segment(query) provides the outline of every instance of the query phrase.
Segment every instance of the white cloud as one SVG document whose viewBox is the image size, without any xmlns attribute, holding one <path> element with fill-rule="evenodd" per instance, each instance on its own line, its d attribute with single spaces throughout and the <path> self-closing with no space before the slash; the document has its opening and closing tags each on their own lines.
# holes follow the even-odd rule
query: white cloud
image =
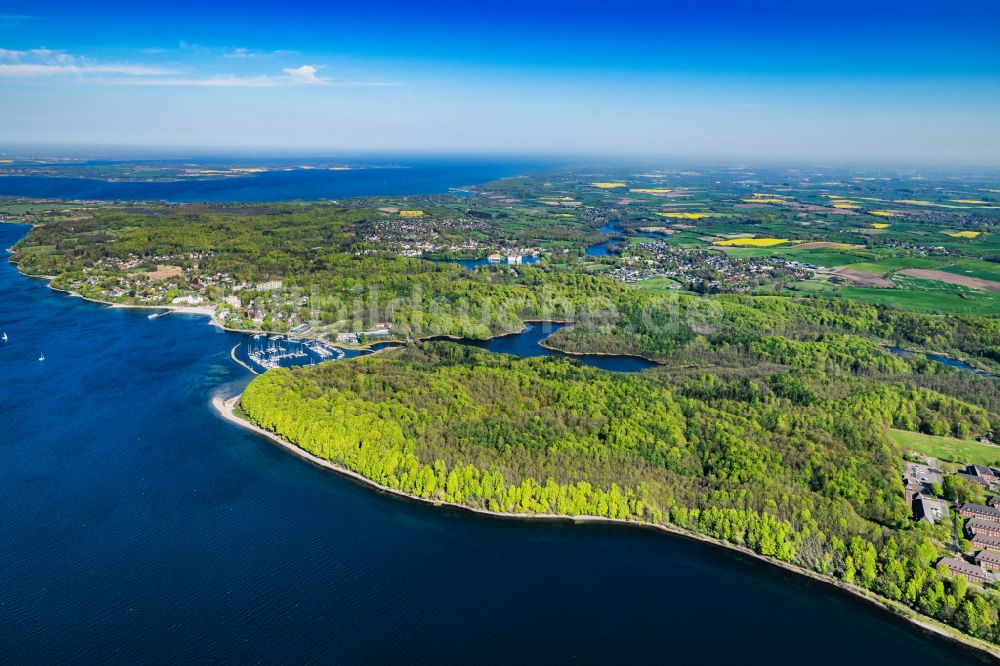
<svg viewBox="0 0 1000 666">
<path fill-rule="evenodd" d="M 339 81 L 318 75 L 319 68 L 312 65 L 303 65 L 296 68 L 286 68 L 281 75 L 267 75 L 247 76 L 221 75 L 196 78 L 182 78 L 154 77 L 107 79 L 107 83 L 130 85 L 161 86 L 220 87 L 263 87 L 328 85 L 346 87 L 395 87 L 394 83 L 378 81 Z"/>
<path fill-rule="evenodd" d="M 73 62 L 75 59 L 63 51 L 44 48 L 39 48 L 27 50 L 15 50 L 0 48 L 0 59 L 14 61 L 19 61 L 26 58 L 46 64 L 67 64 Z"/>
<path fill-rule="evenodd" d="M 172 69 L 123 63 L 99 63 L 69 54 L 61 50 L 55 50 L 42 47 L 26 50 L 0 49 L 0 66 L 0 76 L 15 77 L 31 77 L 40 76 L 106 74 L 133 76 L 159 76 L 175 73 Z"/>
<path fill-rule="evenodd" d="M 317 67 L 310 65 L 303 65 L 297 68 L 287 68 L 282 71 L 290 82 L 305 84 L 312 84 L 329 82 L 328 80 L 317 76 Z"/>
<path fill-rule="evenodd" d="M 282 49 L 271 51 L 258 51 L 242 47 L 226 50 L 222 54 L 223 58 L 236 59 L 261 58 L 282 57 L 300 55 L 298 51 Z"/>
<path fill-rule="evenodd" d="M 178 78 L 144 77 L 117 79 L 108 79 L 106 83 L 112 83 L 133 85 L 166 86 L 219 87 L 268 87 L 302 85 L 314 85 L 332 83 L 329 79 L 317 75 L 318 70 L 315 66 L 305 65 L 300 67 L 284 69 L 282 75 L 264 75 L 250 76 L 220 75 L 204 77 Z"/>
<path fill-rule="evenodd" d="M 261 87 L 329 85 L 363 87 L 387 87 L 395 84 L 376 81 L 337 81 L 320 75 L 320 66 L 308 64 L 283 69 L 281 74 L 242 75 L 232 74 L 211 74 L 179 77 L 180 70 L 155 66 L 126 63 L 106 63 L 46 48 L 16 50 L 0 48 L 0 78 L 43 78 L 52 79 L 63 75 L 95 84 L 115 85 L 180 86 L 203 87 Z M 247 49 L 236 49 L 232 54 L 254 54 Z"/>
<path fill-rule="evenodd" d="M 0 64 L 0 76 L 18 77 L 48 76 L 65 74 L 74 75 L 101 74 L 113 74 L 133 76 L 159 76 L 174 73 L 175 70 L 151 67 L 122 64 L 92 65 L 87 64 L 79 65 L 72 64 L 58 65 L 35 63 L 15 63 L 13 64 Z"/>
</svg>

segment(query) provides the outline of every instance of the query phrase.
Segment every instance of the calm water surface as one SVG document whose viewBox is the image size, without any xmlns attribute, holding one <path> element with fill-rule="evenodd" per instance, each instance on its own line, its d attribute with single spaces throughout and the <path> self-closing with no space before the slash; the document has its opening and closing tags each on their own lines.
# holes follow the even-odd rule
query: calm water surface
<svg viewBox="0 0 1000 666">
<path fill-rule="evenodd" d="M 560 351 L 546 348 L 539 344 L 565 325 L 546 322 L 528 323 L 524 330 L 518 333 L 484 340 L 465 339 L 458 341 L 463 344 L 479 347 L 493 352 L 509 354 L 521 357 L 548 356 L 556 356 L 572 358 L 586 365 L 619 372 L 636 372 L 656 366 L 655 362 L 640 357 L 630 356 L 608 356 L 593 354 L 568 355 Z"/>
<path fill-rule="evenodd" d="M 923 355 L 930 360 L 956 369 L 972 373 L 978 376 L 989 379 L 998 379 L 998 377 L 978 369 L 960 360 L 944 355 L 932 353 L 927 353 Z M 889 347 L 891 353 L 902 356 L 910 356 L 921 353 L 897 347 Z"/>
<path fill-rule="evenodd" d="M 154 182 L 109 182 L 105 180 L 72 177 L 73 167 L 64 167 L 67 177 L 47 176 L 16 176 L 0 177 L 0 195 L 73 199 L 195 201 L 232 202 L 306 200 L 367 195 L 411 195 L 444 193 L 450 189 L 536 171 L 547 165 L 538 162 L 482 160 L 424 160 L 400 163 L 401 168 L 360 169 L 343 171 L 314 170 L 272 171 L 240 177 Z"/>
<path fill-rule="evenodd" d="M 976 657 L 822 585 L 697 542 L 633 529 L 507 522 L 411 504 L 374 492 L 307 464 L 216 416 L 208 403 L 212 394 L 238 392 L 250 375 L 228 358 L 240 336 L 211 328 L 202 317 L 175 315 L 149 321 L 145 312 L 103 307 L 52 292 L 43 282 L 22 277 L 5 260 L 0 267 L 0 328 L 11 336 L 0 357 L 0 663 L 92 662 L 153 663 L 186 661 L 479 663 L 543 661 L 780 664 L 907 663 L 956 664 Z M 26 229 L 0 224 L 0 247 L 10 246 Z"/>
</svg>

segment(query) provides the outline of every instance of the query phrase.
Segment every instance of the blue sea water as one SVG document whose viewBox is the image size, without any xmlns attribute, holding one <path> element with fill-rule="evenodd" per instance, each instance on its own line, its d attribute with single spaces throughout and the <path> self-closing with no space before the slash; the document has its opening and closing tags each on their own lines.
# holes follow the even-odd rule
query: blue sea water
<svg viewBox="0 0 1000 666">
<path fill-rule="evenodd" d="M 148 200 L 176 202 L 206 201 L 213 202 L 242 202 L 333 199 L 350 196 L 439 194 L 457 188 L 536 171 L 549 165 L 540 161 L 510 160 L 440 160 L 420 159 L 396 163 L 394 168 L 363 168 L 342 171 L 297 169 L 289 171 L 276 170 L 239 177 L 221 178 L 192 178 L 176 181 L 133 182 L 74 177 L 74 167 L 64 167 L 65 176 L 0 176 L 0 195 L 87 200 Z"/>
<path fill-rule="evenodd" d="M 145 312 L 105 307 L 55 292 L 3 261 L 0 266 L 0 328 L 10 336 L 0 355 L 0 663 L 171 663 L 184 662 L 277 663 L 621 663 L 889 663 L 953 664 L 979 661 L 979 656 L 925 633 L 841 592 L 746 557 L 687 539 L 637 529 L 504 521 L 397 500 L 316 468 L 214 414 L 209 398 L 239 392 L 251 375 L 228 357 L 241 336 L 211 327 L 203 316 L 175 315 L 149 320 Z M 9 247 L 27 229 L 0 224 L 0 247 Z"/>
</svg>

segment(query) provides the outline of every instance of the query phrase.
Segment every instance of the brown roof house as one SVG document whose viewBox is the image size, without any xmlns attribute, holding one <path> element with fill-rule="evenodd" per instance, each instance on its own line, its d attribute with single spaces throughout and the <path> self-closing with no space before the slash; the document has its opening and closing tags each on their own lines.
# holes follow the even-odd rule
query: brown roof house
<svg viewBox="0 0 1000 666">
<path fill-rule="evenodd" d="M 997 537 L 985 534 L 975 534 L 970 538 L 971 542 L 975 547 L 989 550 L 1000 551 L 1000 537 Z"/>
<path fill-rule="evenodd" d="M 967 466 L 967 473 L 981 478 L 990 484 L 995 483 L 1000 479 L 998 476 L 996 471 L 987 466 L 972 464 Z"/>
<path fill-rule="evenodd" d="M 988 573 L 982 568 L 970 563 L 963 559 L 955 558 L 942 558 L 939 563 L 945 565 L 951 575 L 964 577 L 972 582 L 979 583 L 986 583 L 989 579 Z"/>
<path fill-rule="evenodd" d="M 970 518 L 974 517 L 1000 523 L 1000 509 L 991 506 L 969 503 L 965 503 L 960 510 L 960 515 Z"/>
<path fill-rule="evenodd" d="M 975 483 L 979 485 L 985 490 L 990 491 L 995 484 L 992 483 L 984 479 L 983 477 L 965 472 L 959 472 L 954 475 L 972 483 Z"/>
<path fill-rule="evenodd" d="M 1000 571 L 1000 552 L 988 550 L 981 550 L 976 554 L 975 559 L 976 563 L 983 568 L 990 571 Z"/>
<path fill-rule="evenodd" d="M 971 534 L 976 535 L 983 534 L 996 537 L 1000 537 L 1000 522 L 996 522 L 978 517 L 974 517 L 968 519 L 965 525 L 967 531 Z"/>
</svg>

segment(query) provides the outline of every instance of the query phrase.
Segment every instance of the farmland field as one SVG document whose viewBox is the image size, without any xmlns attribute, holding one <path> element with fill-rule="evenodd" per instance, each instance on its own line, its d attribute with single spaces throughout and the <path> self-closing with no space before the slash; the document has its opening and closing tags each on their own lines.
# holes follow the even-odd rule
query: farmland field
<svg viewBox="0 0 1000 666">
<path fill-rule="evenodd" d="M 961 286 L 898 275 L 891 280 L 899 287 L 895 289 L 873 289 L 861 287 L 847 287 L 836 293 L 841 297 L 876 304 L 887 305 L 924 312 L 957 315 L 976 315 L 995 316 L 1000 315 L 1000 294 L 969 289 Z"/>
</svg>

